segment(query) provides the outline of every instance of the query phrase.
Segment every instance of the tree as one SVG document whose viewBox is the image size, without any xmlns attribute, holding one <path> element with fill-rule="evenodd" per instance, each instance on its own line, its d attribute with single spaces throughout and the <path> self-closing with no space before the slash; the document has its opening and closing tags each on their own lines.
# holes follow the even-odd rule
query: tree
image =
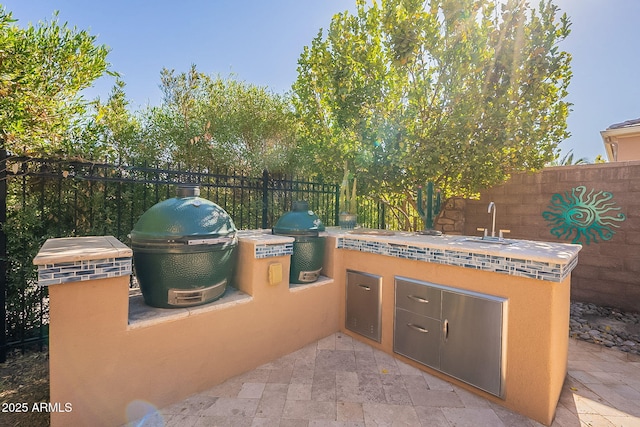
<svg viewBox="0 0 640 427">
<path fill-rule="evenodd" d="M 57 22 L 57 16 L 50 22 L 39 23 L 37 27 L 30 25 L 25 29 L 18 27 L 11 15 L 3 7 L 0 11 L 0 136 L 6 149 L 15 154 L 49 154 L 62 152 L 62 142 L 75 121 L 85 112 L 85 103 L 78 93 L 107 71 L 108 65 L 106 58 L 108 51 L 105 45 L 96 45 L 96 37 L 83 30 L 68 28 L 66 23 L 61 25 Z"/>
<path fill-rule="evenodd" d="M 68 157 L 86 160 L 103 161 L 109 163 L 123 163 L 130 164 L 134 162 L 155 159 L 157 150 L 144 140 L 142 124 L 138 113 L 130 111 L 130 105 L 125 93 L 125 83 L 118 78 L 105 102 L 100 97 L 88 103 L 89 108 L 83 119 L 78 121 L 71 127 L 62 143 L 64 151 Z"/>
<path fill-rule="evenodd" d="M 558 18 L 558 8 L 550 1 L 543 0 L 536 10 L 521 0 L 503 2 L 484 0 L 374 0 L 370 7 L 364 0 L 358 0 L 355 16 L 347 12 L 334 15 L 326 35 L 321 31 L 299 58 L 298 77 L 293 87 L 296 112 L 304 124 L 303 148 L 319 173 L 338 178 L 340 174 L 336 167 L 346 160 L 355 166 L 362 183 L 382 200 L 393 194 L 412 200 L 416 185 L 431 180 L 448 195 L 469 195 L 506 180 L 513 172 L 540 169 L 553 158 L 556 145 L 567 137 L 566 122 L 569 104 L 564 100 L 571 75 L 569 54 L 559 50 L 558 45 L 569 33 L 570 24 L 565 14 Z"/>
<path fill-rule="evenodd" d="M 352 16 L 346 12 L 334 16 L 325 40 L 322 29 L 312 42 L 311 47 L 305 47 L 299 60 L 298 77 L 293 87 L 294 94 L 293 101 L 297 113 L 303 124 L 300 135 L 307 155 L 309 171 L 338 180 L 343 173 L 342 166 L 345 162 L 352 168 L 363 170 L 370 168 L 378 140 L 382 140 L 385 124 L 390 124 L 394 119 L 388 115 L 394 104 L 399 103 L 398 91 L 391 91 L 394 75 L 387 70 L 387 52 L 381 49 L 383 43 L 379 12 L 375 5 L 370 11 L 366 11 L 363 2 L 358 2 L 358 16 Z"/>
<path fill-rule="evenodd" d="M 253 172 L 268 169 L 273 172 L 291 171 L 295 160 L 296 136 L 296 122 L 287 97 L 271 93 L 267 89 L 235 80 L 209 76 L 199 72 L 194 65 L 187 73 L 177 73 L 173 70 L 164 69 L 161 74 L 163 101 L 161 106 L 150 109 L 145 116 L 144 122 L 145 142 L 156 148 L 157 156 L 164 156 L 164 160 L 183 163 L 191 166 L 233 168 L 238 171 Z"/>
</svg>

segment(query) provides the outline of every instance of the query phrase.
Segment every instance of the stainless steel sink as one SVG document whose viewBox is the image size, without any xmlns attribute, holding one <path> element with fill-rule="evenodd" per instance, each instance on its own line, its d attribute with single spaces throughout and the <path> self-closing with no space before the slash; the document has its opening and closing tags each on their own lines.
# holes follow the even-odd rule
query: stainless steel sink
<svg viewBox="0 0 640 427">
<path fill-rule="evenodd" d="M 456 241 L 484 244 L 505 245 L 512 245 L 518 242 L 513 240 L 509 240 L 493 237 L 466 237 Z"/>
</svg>

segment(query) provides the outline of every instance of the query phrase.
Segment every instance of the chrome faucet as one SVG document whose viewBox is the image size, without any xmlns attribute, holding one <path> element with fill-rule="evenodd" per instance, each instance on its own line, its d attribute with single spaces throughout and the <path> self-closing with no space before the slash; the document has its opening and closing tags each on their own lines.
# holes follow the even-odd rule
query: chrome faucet
<svg viewBox="0 0 640 427">
<path fill-rule="evenodd" d="M 493 207 L 492 224 L 491 233 L 491 237 L 495 237 L 495 226 L 496 214 L 496 210 L 495 203 L 492 201 L 491 201 L 488 206 L 488 213 L 492 213 L 492 209 Z"/>
</svg>

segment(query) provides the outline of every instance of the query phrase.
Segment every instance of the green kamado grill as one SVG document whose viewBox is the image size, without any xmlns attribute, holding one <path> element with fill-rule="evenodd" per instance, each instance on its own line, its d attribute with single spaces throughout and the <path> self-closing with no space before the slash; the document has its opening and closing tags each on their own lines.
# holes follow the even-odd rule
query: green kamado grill
<svg viewBox="0 0 640 427">
<path fill-rule="evenodd" d="M 312 283 L 318 279 L 323 263 L 324 257 L 325 237 L 320 237 L 318 233 L 326 229 L 318 217 L 309 207 L 307 201 L 298 201 L 293 203 L 293 210 L 283 215 L 272 229 L 273 234 L 290 236 L 295 238 L 293 245 L 293 253 L 291 257 L 290 282 L 294 284 Z"/>
<path fill-rule="evenodd" d="M 226 211 L 214 203 L 199 197 L 200 191 L 198 186 L 179 186 L 177 192 L 177 196 L 154 205 L 141 216 L 130 235 L 136 274 L 146 305 L 163 308 L 174 308 L 192 306 L 208 303 L 222 296 L 233 275 L 237 261 L 237 241 L 235 225 Z"/>
</svg>

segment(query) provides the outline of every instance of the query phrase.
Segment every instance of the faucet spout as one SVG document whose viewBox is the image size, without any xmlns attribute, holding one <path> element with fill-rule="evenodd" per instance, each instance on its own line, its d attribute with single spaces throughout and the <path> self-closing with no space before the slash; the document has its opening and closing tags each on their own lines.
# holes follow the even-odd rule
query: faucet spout
<svg viewBox="0 0 640 427">
<path fill-rule="evenodd" d="M 488 206 L 488 213 L 492 213 L 492 211 L 493 209 L 492 222 L 491 237 L 495 237 L 495 228 L 496 210 L 495 203 L 492 201 L 491 201 Z"/>
</svg>

